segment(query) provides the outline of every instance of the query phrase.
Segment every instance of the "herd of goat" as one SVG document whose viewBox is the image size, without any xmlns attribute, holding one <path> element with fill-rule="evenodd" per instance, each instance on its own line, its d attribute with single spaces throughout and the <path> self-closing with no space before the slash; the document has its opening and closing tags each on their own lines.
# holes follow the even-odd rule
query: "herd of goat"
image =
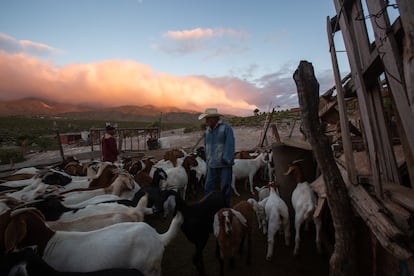
<svg viewBox="0 0 414 276">
<path fill-rule="evenodd" d="M 276 232 L 284 233 L 286 246 L 290 244 L 290 223 L 288 207 L 278 193 L 278 186 L 274 180 L 272 152 L 237 152 L 233 172 L 233 195 L 240 195 L 236 188 L 236 180 L 246 179 L 250 186 L 251 199 L 240 201 L 230 208 L 224 204 L 224 196 L 219 190 L 206 195 L 200 200 L 188 201 L 199 193 L 203 193 L 203 185 L 206 173 L 205 155 L 202 147 L 193 153 L 188 153 L 183 150 L 174 149 L 166 151 L 163 159 L 157 161 L 152 158 L 130 159 L 115 164 L 97 161 L 83 163 L 73 158 L 67 158 L 57 166 L 41 169 L 32 167 L 21 169 L 0 180 L 0 275 L 162 275 L 162 260 L 165 249 L 180 231 L 196 247 L 192 262 L 200 275 L 204 275 L 203 251 L 211 234 L 215 235 L 221 276 L 225 273 L 225 261 L 230 261 L 230 266 L 234 265 L 234 257 L 247 244 L 247 264 L 251 263 L 252 234 L 256 226 L 267 236 L 266 260 L 272 260 Z M 300 229 L 305 220 L 313 219 L 315 223 L 317 249 L 321 249 L 319 236 L 321 221 L 313 217 L 316 201 L 315 195 L 308 183 L 301 178 L 301 171 L 298 163 L 292 163 L 286 172 L 296 178 L 297 186 L 292 194 L 292 205 L 295 211 L 295 239 L 294 256 L 299 253 Z M 166 218 L 172 217 L 168 230 L 161 234 L 144 219 L 159 212 Z M 264 171 L 269 184 L 259 187 L 254 185 L 254 177 L 260 171 Z"/>
</svg>

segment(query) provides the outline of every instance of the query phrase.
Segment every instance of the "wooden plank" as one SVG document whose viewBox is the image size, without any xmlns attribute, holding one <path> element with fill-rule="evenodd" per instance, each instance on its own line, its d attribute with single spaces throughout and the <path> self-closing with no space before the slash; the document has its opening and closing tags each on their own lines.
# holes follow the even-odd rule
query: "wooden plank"
<svg viewBox="0 0 414 276">
<path fill-rule="evenodd" d="M 263 130 L 262 131 L 260 135 L 259 142 L 257 146 L 257 147 L 262 148 L 264 144 L 265 140 L 267 136 L 267 132 L 270 124 L 272 120 L 275 109 L 273 108 L 271 112 L 267 114 L 266 119 Z"/>
<path fill-rule="evenodd" d="M 353 1 L 351 13 L 353 18 L 352 25 L 355 37 L 358 38 L 354 42 L 359 52 L 359 57 L 361 62 L 359 65 L 363 71 L 371 66 L 373 60 L 372 55 L 369 38 L 365 22 L 364 15 L 362 12 L 363 8 L 362 9 L 361 1 Z"/>
<path fill-rule="evenodd" d="M 327 21 L 327 27 L 328 39 L 330 47 L 331 58 L 333 66 L 333 70 L 335 79 L 339 112 L 340 118 L 341 134 L 347 166 L 347 170 L 349 173 L 351 183 L 357 185 L 357 180 L 354 160 L 352 154 L 352 145 L 349 128 L 349 123 L 348 117 L 346 111 L 346 104 L 338 65 L 334 40 L 333 38 L 330 20 L 328 16 Z"/>
<path fill-rule="evenodd" d="M 403 27 L 404 31 L 403 54 L 403 65 L 406 84 L 409 101 L 411 105 L 411 110 L 414 114 L 414 16 L 413 18 L 414 10 L 414 1 L 410 0 L 397 0 L 399 10 L 400 14 L 401 23 Z"/>
<path fill-rule="evenodd" d="M 366 151 L 361 151 L 357 152 L 354 152 L 353 155 L 355 162 L 356 165 L 357 163 L 356 170 L 357 176 L 369 176 L 372 174 L 368 154 Z M 404 165 L 405 161 L 405 158 L 402 146 L 400 145 L 395 145 L 393 148 L 394 154 L 396 159 L 396 163 L 398 167 L 399 168 Z M 344 155 L 341 155 L 336 161 L 342 165 L 342 166 L 346 167 L 346 163 Z"/>
<path fill-rule="evenodd" d="M 318 198 L 326 198 L 326 190 L 325 183 L 323 177 L 323 175 L 320 175 L 318 178 L 311 183 L 309 184 L 313 191 L 317 194 Z"/>
<path fill-rule="evenodd" d="M 413 256 L 413 252 L 403 246 L 396 241 L 404 240 L 404 234 L 383 212 L 383 207 L 367 193 L 361 185 L 353 185 L 349 182 L 346 169 L 339 164 L 337 165 L 342 175 L 344 181 L 347 186 L 352 205 L 355 210 L 367 225 L 380 243 L 382 247 L 399 260 L 406 260 Z"/>
<path fill-rule="evenodd" d="M 371 20 L 373 29 L 377 43 L 377 47 L 381 47 L 381 53 L 380 57 L 384 65 L 384 72 L 386 76 L 390 91 L 392 94 L 396 105 L 396 109 L 400 116 L 401 122 L 403 126 L 406 137 L 414 137 L 414 115 L 409 105 L 410 102 L 407 96 L 407 92 L 404 87 L 404 80 L 402 72 L 403 65 L 401 61 L 400 53 L 393 32 L 390 31 L 390 23 L 386 12 L 382 12 L 386 9 L 384 0 L 371 0 L 366 2 L 368 10 L 371 15 Z M 408 139 L 408 148 L 412 155 L 414 152 L 414 139 Z"/>
<path fill-rule="evenodd" d="M 375 112 L 377 115 L 374 119 L 376 122 L 376 133 L 375 137 L 377 144 L 382 146 L 378 147 L 379 155 L 380 156 L 379 161 L 381 163 L 382 173 L 382 178 L 393 182 L 399 185 L 401 184 L 400 181 L 399 174 L 392 146 L 392 142 L 389 135 L 386 124 L 384 119 L 386 115 L 384 114 L 381 91 L 378 81 L 376 86 L 372 87 L 372 91 L 371 96 Z"/>
<path fill-rule="evenodd" d="M 377 161 L 377 145 L 375 143 L 372 119 L 375 115 L 370 104 L 367 95 L 367 91 L 362 72 L 361 64 L 361 59 L 358 47 L 359 46 L 356 42 L 358 38 L 355 34 L 353 28 L 354 18 L 359 14 L 347 14 L 347 9 L 343 9 L 343 1 L 338 0 L 334 0 L 337 14 L 340 14 L 339 22 L 344 39 L 344 43 L 347 50 L 348 58 L 350 62 L 352 77 L 358 97 L 361 119 L 363 124 L 365 137 L 369 151 L 373 182 L 376 183 L 376 192 L 379 198 L 382 196 L 382 189 L 380 179 L 380 173 Z"/>
<path fill-rule="evenodd" d="M 411 211 L 414 212 L 414 193 L 413 189 L 403 186 L 388 182 L 389 183 L 384 183 L 384 190 L 390 198 L 393 201 L 397 203 Z"/>
<path fill-rule="evenodd" d="M 412 213 L 411 213 L 400 205 L 396 203 L 389 199 L 386 199 L 382 201 L 382 202 L 386 208 L 393 220 L 399 228 L 400 229 L 409 236 L 411 236 L 414 229 L 414 218 Z"/>
</svg>

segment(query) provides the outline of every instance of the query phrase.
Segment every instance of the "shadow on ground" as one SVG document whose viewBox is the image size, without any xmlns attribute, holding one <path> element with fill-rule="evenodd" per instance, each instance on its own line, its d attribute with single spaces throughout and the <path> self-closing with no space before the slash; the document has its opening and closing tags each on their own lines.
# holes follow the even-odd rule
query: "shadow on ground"
<svg viewBox="0 0 414 276">
<path fill-rule="evenodd" d="M 253 241 L 252 265 L 247 266 L 245 261 L 246 254 L 246 248 L 244 248 L 243 255 L 237 256 L 234 269 L 230 269 L 227 262 L 225 269 L 225 274 L 241 276 L 245 275 L 264 276 L 270 275 L 287 276 L 323 276 L 329 274 L 329 255 L 317 253 L 315 243 L 315 232 L 313 226 L 306 230 L 302 229 L 300 255 L 296 257 L 293 256 L 294 232 L 292 225 L 291 226 L 292 237 L 290 247 L 285 247 L 283 235 L 276 235 L 275 242 L 274 255 L 271 261 L 265 261 L 266 251 L 266 238 L 258 228 L 256 223 Z M 197 275 L 197 271 L 192 264 L 192 257 L 195 251 L 195 247 L 188 241 L 181 231 L 175 240 L 166 248 L 162 264 L 163 275 L 168 276 L 179 275 L 184 276 Z M 203 255 L 207 275 L 212 276 L 219 275 L 219 263 L 215 255 L 215 236 L 211 234 Z M 163 219 L 161 215 L 155 215 L 148 218 L 148 223 L 154 227 L 161 233 L 165 232 L 168 228 L 171 218 Z M 242 184 L 238 184 L 238 190 L 241 194 L 240 198 L 233 195 L 232 201 L 232 205 L 241 200 L 245 200 L 253 196 L 245 190 Z M 202 196 L 201 191 L 197 198 Z"/>
</svg>

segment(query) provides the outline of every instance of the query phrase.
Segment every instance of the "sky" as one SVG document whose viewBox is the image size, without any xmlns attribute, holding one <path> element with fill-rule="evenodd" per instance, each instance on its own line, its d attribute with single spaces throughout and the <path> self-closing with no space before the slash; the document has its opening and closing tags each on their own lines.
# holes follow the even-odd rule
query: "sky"
<svg viewBox="0 0 414 276">
<path fill-rule="evenodd" d="M 9 100 L 33 97 L 66 103 L 104 107 L 127 105 L 152 105 L 160 107 L 174 106 L 183 109 L 200 112 L 209 107 L 217 107 L 220 113 L 242 116 L 251 116 L 256 108 L 263 112 L 288 109 L 298 106 L 297 92 L 293 74 L 302 59 L 312 63 L 322 93 L 334 85 L 331 59 L 326 29 L 327 16 L 332 17 L 336 15 L 333 0 L 297 0 L 287 1 L 265 0 L 79 0 L 0 0 L 0 100 Z M 345 54 L 338 53 L 338 58 L 347 61 Z"/>
</svg>

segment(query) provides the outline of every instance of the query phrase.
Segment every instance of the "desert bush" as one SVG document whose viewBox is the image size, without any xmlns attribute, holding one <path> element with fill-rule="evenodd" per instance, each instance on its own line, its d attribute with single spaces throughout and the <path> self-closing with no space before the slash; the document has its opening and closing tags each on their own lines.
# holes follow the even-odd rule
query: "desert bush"
<svg viewBox="0 0 414 276">
<path fill-rule="evenodd" d="M 21 150 L 19 149 L 0 149 L 0 164 L 3 165 L 13 163 L 21 162 L 25 160 L 25 159 Z"/>
</svg>

